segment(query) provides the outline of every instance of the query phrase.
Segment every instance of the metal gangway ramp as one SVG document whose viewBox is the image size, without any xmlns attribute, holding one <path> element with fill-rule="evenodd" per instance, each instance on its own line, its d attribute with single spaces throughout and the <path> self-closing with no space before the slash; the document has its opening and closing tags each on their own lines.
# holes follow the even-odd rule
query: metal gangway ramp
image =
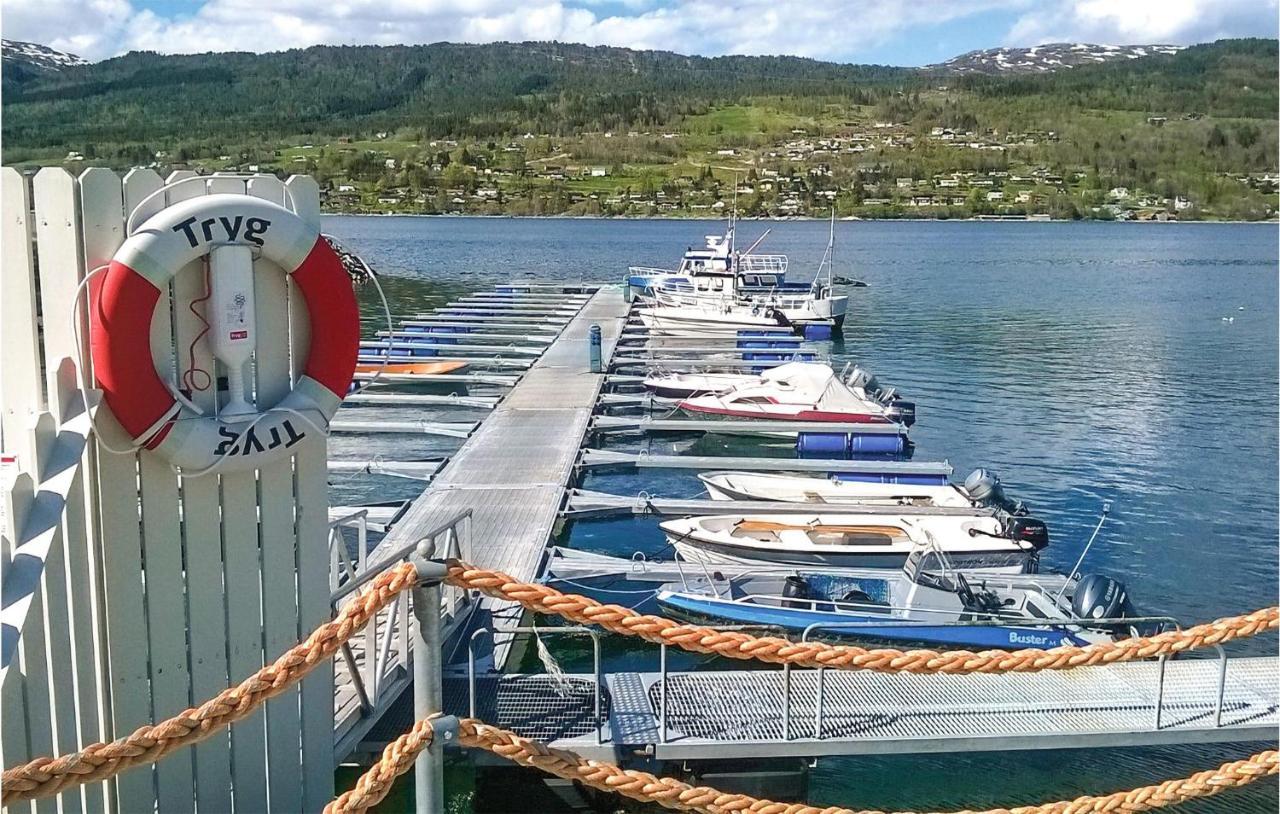
<svg viewBox="0 0 1280 814">
<path fill-rule="evenodd" d="M 659 760 L 812 757 L 869 754 L 1048 749 L 1273 740 L 1280 722 L 1280 661 L 1275 657 L 1222 657 L 1137 662 L 1026 674 L 923 675 L 861 671 L 793 669 L 595 674 L 495 674 L 447 677 L 445 684 L 446 711 L 483 719 L 592 758 L 614 761 L 642 753 Z M 375 749 L 396 735 L 413 711 L 407 708 L 371 733 L 361 749 Z"/>
</svg>

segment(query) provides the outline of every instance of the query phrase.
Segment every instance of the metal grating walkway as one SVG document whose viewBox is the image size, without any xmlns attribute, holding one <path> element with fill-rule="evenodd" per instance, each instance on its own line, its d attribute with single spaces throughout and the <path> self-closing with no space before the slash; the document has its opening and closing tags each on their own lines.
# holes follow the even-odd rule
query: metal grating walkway
<svg viewBox="0 0 1280 814">
<path fill-rule="evenodd" d="M 782 669 L 669 673 L 665 738 L 660 734 L 661 674 L 646 671 L 602 675 L 603 732 L 594 730 L 593 675 L 572 674 L 567 693 L 546 675 L 485 675 L 478 678 L 477 711 L 479 718 L 591 758 L 610 759 L 642 751 L 667 760 L 1006 750 L 1272 740 L 1280 723 L 1280 661 L 1275 657 L 1241 657 L 1228 660 L 1220 724 L 1215 720 L 1221 661 L 1213 658 L 1168 661 L 1158 727 L 1159 662 L 1141 662 L 1045 673 L 964 676 L 892 674 L 825 670 L 820 730 L 816 727 L 819 674 L 813 670 L 791 670 L 789 703 Z M 445 680 L 446 711 L 464 716 L 468 711 L 468 684 L 465 677 Z M 411 707 L 406 707 L 399 721 L 391 714 L 362 747 L 378 749 L 410 723 Z"/>
</svg>

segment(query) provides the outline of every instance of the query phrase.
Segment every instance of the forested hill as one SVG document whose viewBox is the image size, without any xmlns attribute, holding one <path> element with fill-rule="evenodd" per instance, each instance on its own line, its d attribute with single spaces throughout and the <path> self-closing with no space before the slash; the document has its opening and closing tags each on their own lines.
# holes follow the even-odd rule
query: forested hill
<svg viewBox="0 0 1280 814">
<path fill-rule="evenodd" d="M 224 137 L 235 135 L 272 137 L 311 132 L 335 134 L 357 129 L 391 129 L 409 124 L 431 135 L 495 135 L 527 132 L 560 133 L 663 124 L 715 101 L 754 95 L 836 95 L 864 102 L 863 89 L 910 81 L 912 69 L 832 64 L 794 57 L 693 57 L 664 52 L 550 43 L 501 43 L 478 45 L 442 43 L 422 46 L 322 46 L 269 54 L 223 53 L 166 56 L 137 52 L 4 90 L 5 147 L 73 144 L 85 140 L 110 143 L 167 139 L 189 130 Z"/>
<path fill-rule="evenodd" d="M 4 81 L 3 128 L 6 161 L 54 149 L 139 144 L 170 147 L 182 142 L 250 143 L 306 134 L 339 136 L 410 127 L 426 137 L 503 137 L 529 132 L 558 135 L 667 126 L 715 106 L 768 97 L 798 109 L 823 103 L 871 107 L 896 121 L 961 114 L 980 118 L 992 101 L 1034 114 L 1084 108 L 1145 111 L 1153 115 L 1209 114 L 1227 117 L 1274 118 L 1277 102 L 1277 41 L 1235 40 L 1037 76 L 956 76 L 916 69 L 836 64 L 791 57 L 691 57 L 672 53 L 549 43 L 367 47 L 318 47 L 267 54 L 223 53 L 166 56 L 140 52 L 89 65 L 68 67 L 56 74 Z M 951 92 L 941 101 L 926 94 L 941 87 Z"/>
</svg>

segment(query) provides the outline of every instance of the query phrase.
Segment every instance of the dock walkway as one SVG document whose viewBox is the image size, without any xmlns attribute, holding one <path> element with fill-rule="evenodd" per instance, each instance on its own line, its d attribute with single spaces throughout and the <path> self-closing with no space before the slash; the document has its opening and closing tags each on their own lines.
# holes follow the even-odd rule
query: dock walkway
<svg viewBox="0 0 1280 814">
<path fill-rule="evenodd" d="M 378 547 L 391 552 L 410 542 L 427 530 L 468 509 L 472 509 L 472 560 L 478 565 L 502 570 L 519 579 L 534 580 L 544 554 L 605 376 L 588 371 L 589 326 L 597 323 L 602 329 L 605 359 L 621 331 L 629 306 L 618 287 L 600 288 L 485 420 L 433 479 L 430 487 L 416 499 Z M 477 623 L 488 626 L 515 624 L 520 612 L 508 603 L 494 602 L 480 605 Z M 510 647 L 500 644 L 494 655 L 496 664 L 502 666 Z"/>
</svg>

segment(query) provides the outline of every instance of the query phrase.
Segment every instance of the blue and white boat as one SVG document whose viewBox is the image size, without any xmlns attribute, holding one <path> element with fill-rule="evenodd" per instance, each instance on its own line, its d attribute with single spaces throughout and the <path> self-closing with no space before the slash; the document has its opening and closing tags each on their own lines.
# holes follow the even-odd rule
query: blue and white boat
<svg viewBox="0 0 1280 814">
<path fill-rule="evenodd" d="M 847 570 L 839 572 L 767 571 L 729 576 L 708 572 L 661 586 L 655 599 L 667 614 L 691 620 L 778 627 L 789 633 L 961 648 L 1046 648 L 1104 642 L 1150 630 L 1149 621 L 1136 616 L 1123 583 L 1095 574 L 1075 580 L 1058 575 L 1011 575 L 924 568 L 920 557 L 913 557 L 902 570 Z"/>
<path fill-rule="evenodd" d="M 649 328 L 663 334 L 692 328 L 720 331 L 739 327 L 823 325 L 839 330 L 845 317 L 849 297 L 835 293 L 831 262 L 834 244 L 834 220 L 827 250 L 812 282 L 787 282 L 787 256 L 757 254 L 753 252 L 768 232 L 744 252 L 737 252 L 734 245 L 735 226 L 732 220 L 724 235 L 707 235 L 703 249 L 688 248 L 677 270 L 636 267 L 629 268 L 627 282 L 630 295 L 655 300 L 654 320 L 645 320 Z"/>
</svg>

